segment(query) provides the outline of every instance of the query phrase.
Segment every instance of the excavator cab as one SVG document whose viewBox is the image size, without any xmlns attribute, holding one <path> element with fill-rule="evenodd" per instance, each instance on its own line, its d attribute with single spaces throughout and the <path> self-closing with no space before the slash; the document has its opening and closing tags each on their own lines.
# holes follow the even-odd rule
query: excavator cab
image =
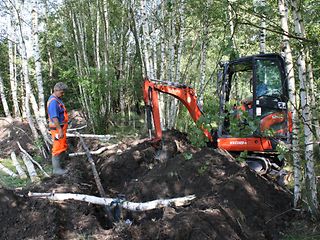
<svg viewBox="0 0 320 240">
<path fill-rule="evenodd" d="M 220 115 L 225 115 L 225 121 L 220 125 L 218 136 L 220 137 L 232 135 L 236 138 L 235 133 L 230 133 L 230 123 L 232 116 L 246 115 L 247 116 L 247 123 L 242 124 L 248 124 L 248 121 L 254 121 L 258 124 L 257 129 L 253 129 L 251 136 L 264 136 L 268 135 L 285 140 L 288 136 L 289 129 L 287 104 L 288 98 L 288 90 L 284 62 L 281 56 L 277 54 L 263 54 L 237 59 L 237 60 L 222 64 L 222 82 L 219 96 L 220 98 Z M 239 128 L 241 129 L 241 123 L 239 123 Z"/>
<path fill-rule="evenodd" d="M 292 129 L 291 114 L 288 110 L 287 106 L 288 100 L 288 85 L 285 70 L 285 64 L 283 58 L 277 54 L 263 54 L 240 58 L 236 60 L 221 64 L 220 83 L 219 95 L 220 101 L 220 115 L 225 117 L 219 127 L 217 135 L 217 147 L 236 153 L 247 151 L 249 156 L 247 161 L 250 166 L 255 169 L 263 169 L 266 171 L 270 170 L 271 165 L 282 167 L 284 163 L 277 158 L 278 154 L 276 148 L 279 142 L 289 142 Z M 246 128 L 245 124 L 252 131 L 241 134 L 241 130 Z M 236 127 L 237 131 L 232 131 L 232 124 Z"/>
</svg>

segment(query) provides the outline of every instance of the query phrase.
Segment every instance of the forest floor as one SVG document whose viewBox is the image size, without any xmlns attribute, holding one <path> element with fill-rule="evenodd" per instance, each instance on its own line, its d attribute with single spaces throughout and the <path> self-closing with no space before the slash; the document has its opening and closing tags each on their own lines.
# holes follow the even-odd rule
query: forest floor
<svg viewBox="0 0 320 240">
<path fill-rule="evenodd" d="M 119 222 L 110 224 L 102 206 L 71 200 L 58 202 L 28 197 L 27 192 L 79 193 L 99 196 L 90 165 L 85 155 L 69 158 L 64 165 L 69 172 L 63 176 L 56 176 L 42 179 L 39 183 L 30 184 L 26 187 L 13 189 L 0 186 L 0 239 L 158 239 L 258 239 L 283 239 L 285 233 L 292 225 L 292 219 L 299 219 L 298 214 L 292 210 L 292 197 L 286 190 L 227 157 L 217 150 L 206 148 L 197 149 L 191 146 L 184 134 L 176 131 L 169 131 L 164 133 L 164 145 L 165 153 L 159 156 L 157 146 L 143 139 L 130 138 L 117 142 L 117 147 L 93 157 L 104 188 L 108 197 L 115 198 L 121 196 L 132 202 L 144 202 L 159 199 L 175 198 L 195 194 L 196 198 L 189 205 L 181 207 L 173 206 L 141 212 L 135 212 L 122 209 Z M 2 157 L 8 155 L 10 151 L 17 149 L 15 145 L 18 139 L 29 152 L 33 149 L 27 129 L 23 123 L 14 123 L 2 124 L 0 131 L 1 136 L 0 147 Z M 86 140 L 89 149 L 94 150 L 109 143 Z M 74 140 L 71 145 L 74 150 L 83 151 L 81 144 Z"/>
</svg>

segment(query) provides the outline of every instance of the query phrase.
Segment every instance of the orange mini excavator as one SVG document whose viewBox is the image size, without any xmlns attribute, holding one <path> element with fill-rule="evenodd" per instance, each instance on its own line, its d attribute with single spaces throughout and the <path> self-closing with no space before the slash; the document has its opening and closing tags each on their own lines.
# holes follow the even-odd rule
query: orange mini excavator
<svg viewBox="0 0 320 240">
<path fill-rule="evenodd" d="M 288 110 L 287 106 L 288 100 L 288 91 L 287 80 L 285 72 L 285 66 L 283 58 L 277 54 L 261 54 L 242 58 L 220 64 L 221 68 L 218 81 L 217 97 L 219 97 L 220 106 L 217 112 L 220 116 L 224 116 L 224 119 L 216 130 L 202 129 L 210 144 L 209 145 L 226 150 L 234 155 L 238 155 L 242 152 L 247 152 L 246 161 L 251 168 L 262 174 L 268 173 L 272 171 L 280 171 L 284 165 L 284 160 L 280 159 L 276 148 L 280 141 L 285 143 L 289 143 L 291 138 L 292 126 L 291 114 Z M 162 140 L 162 131 L 160 121 L 158 93 L 168 94 L 180 100 L 187 108 L 194 122 L 197 122 L 203 114 L 197 103 L 197 98 L 194 89 L 187 85 L 171 82 L 147 79 L 146 77 L 143 86 L 143 92 L 147 115 L 148 128 L 151 137 L 152 129 L 152 116 L 155 130 L 155 136 L 154 140 Z M 238 118 L 240 128 L 242 124 L 249 124 L 240 119 L 241 112 L 254 119 L 258 122 L 257 129 L 247 136 L 236 135 L 232 135 L 230 129 L 231 118 Z M 269 134 L 265 134 L 267 130 Z"/>
</svg>

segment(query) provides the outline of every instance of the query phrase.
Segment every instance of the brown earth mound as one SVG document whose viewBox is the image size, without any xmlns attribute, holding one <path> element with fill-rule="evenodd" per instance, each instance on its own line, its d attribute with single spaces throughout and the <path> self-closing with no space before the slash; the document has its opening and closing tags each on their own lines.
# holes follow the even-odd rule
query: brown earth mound
<svg viewBox="0 0 320 240">
<path fill-rule="evenodd" d="M 18 196 L 11 190 L 0 188 L 0 218 L 7 221 L 0 221 L 0 233 L 1 239 L 180 239 L 280 239 L 281 233 L 288 225 L 293 216 L 291 211 L 286 211 L 291 208 L 291 198 L 286 192 L 276 185 L 257 175 L 246 167 L 243 167 L 214 150 L 209 148 L 195 149 L 188 143 L 185 136 L 178 132 L 170 131 L 165 134 L 162 154 L 158 154 L 157 148 L 149 142 L 133 141 L 121 145 L 122 149 L 112 155 L 106 154 L 94 157 L 104 187 L 108 196 L 116 198 L 120 195 L 130 202 L 143 202 L 163 198 L 181 197 L 192 194 L 196 194 L 196 198 L 189 206 L 181 207 L 170 207 L 143 212 L 121 211 L 119 222 L 110 227 L 102 207 L 73 201 L 54 202 Z M 65 176 L 46 179 L 41 184 L 19 192 L 20 195 L 29 191 L 39 192 L 48 192 L 53 191 L 99 195 L 96 188 L 88 163 L 84 157 L 70 160 L 67 166 L 69 174 Z"/>
</svg>

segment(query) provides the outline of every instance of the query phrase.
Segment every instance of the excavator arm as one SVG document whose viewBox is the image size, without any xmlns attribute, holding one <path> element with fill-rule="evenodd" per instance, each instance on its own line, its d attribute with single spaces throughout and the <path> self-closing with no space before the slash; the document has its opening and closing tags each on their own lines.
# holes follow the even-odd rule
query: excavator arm
<svg viewBox="0 0 320 240">
<path fill-rule="evenodd" d="M 197 98 L 194 89 L 188 86 L 171 82 L 169 82 L 154 80 L 152 81 L 146 78 L 143 84 L 143 91 L 144 101 L 146 106 L 148 127 L 150 136 L 151 138 L 151 131 L 152 127 L 151 118 L 152 113 L 155 130 L 155 140 L 160 140 L 162 137 L 162 132 L 160 120 L 159 101 L 158 93 L 163 93 L 168 94 L 176 98 L 185 105 L 189 112 L 194 122 L 196 123 L 202 115 L 202 113 L 197 103 Z M 205 135 L 212 142 L 212 137 L 207 129 L 202 128 Z"/>
</svg>

